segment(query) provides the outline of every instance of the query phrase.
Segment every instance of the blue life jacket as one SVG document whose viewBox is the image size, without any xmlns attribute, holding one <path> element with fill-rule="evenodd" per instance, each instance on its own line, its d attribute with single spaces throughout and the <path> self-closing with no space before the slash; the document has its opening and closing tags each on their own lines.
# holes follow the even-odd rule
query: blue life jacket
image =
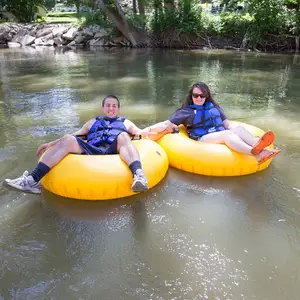
<svg viewBox="0 0 300 300">
<path fill-rule="evenodd" d="M 88 134 L 87 136 L 87 140 L 88 144 L 98 147 L 113 143 L 113 142 L 118 136 L 121 132 L 125 132 L 131 135 L 127 130 L 126 126 L 124 125 L 125 117 L 117 117 L 112 119 L 107 117 L 97 116 L 96 120 L 90 129 Z"/>
<path fill-rule="evenodd" d="M 189 137 L 196 140 L 205 135 L 209 133 L 225 130 L 221 117 L 219 109 L 215 107 L 213 103 L 209 101 L 206 101 L 203 106 L 197 105 L 189 105 L 188 107 L 194 110 L 195 115 L 194 117 L 193 124 L 186 129 L 188 129 Z"/>
</svg>

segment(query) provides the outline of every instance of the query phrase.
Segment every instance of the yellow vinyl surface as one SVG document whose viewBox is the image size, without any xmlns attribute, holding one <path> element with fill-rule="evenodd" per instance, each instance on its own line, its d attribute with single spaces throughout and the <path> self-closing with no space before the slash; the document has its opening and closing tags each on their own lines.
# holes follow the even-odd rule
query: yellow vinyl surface
<svg viewBox="0 0 300 300">
<path fill-rule="evenodd" d="M 132 182 L 133 178 L 129 168 L 119 155 L 84 155 L 68 154 L 63 160 L 54 167 L 51 170 L 41 181 L 43 186 L 51 192 L 61 196 L 78 199 L 87 200 L 105 200 L 129 196 L 135 194 L 131 189 Z M 142 165 L 148 180 L 149 188 L 151 188 L 160 182 L 164 177 L 168 169 L 168 159 L 166 154 L 160 145 L 150 140 L 138 140 L 133 142 L 137 149 L 140 155 Z"/>
<path fill-rule="evenodd" d="M 257 164 L 257 160 L 252 156 L 235 152 L 223 144 L 213 144 L 196 141 L 189 138 L 184 127 L 180 125 L 180 132 L 177 134 L 168 134 L 162 137 L 158 142 L 165 150 L 168 156 L 170 165 L 178 169 L 193 173 L 211 176 L 237 176 L 250 174 L 265 169 L 271 163 L 271 159 L 260 165 Z M 239 125 L 243 126 L 255 136 L 259 137 L 263 135 L 264 131 L 254 126 L 238 122 L 232 122 L 235 126 Z M 273 145 L 267 148 L 269 149 L 273 149 Z"/>
</svg>

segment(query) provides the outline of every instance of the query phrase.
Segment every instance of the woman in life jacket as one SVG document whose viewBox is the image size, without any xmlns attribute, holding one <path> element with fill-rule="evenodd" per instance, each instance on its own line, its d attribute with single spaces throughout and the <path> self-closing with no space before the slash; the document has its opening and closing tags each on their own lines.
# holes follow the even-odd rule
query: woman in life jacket
<svg viewBox="0 0 300 300">
<path fill-rule="evenodd" d="M 204 82 L 196 82 L 189 90 L 185 103 L 167 120 L 156 124 L 146 129 L 152 132 L 157 132 L 156 140 L 165 134 L 176 130 L 178 125 L 184 125 L 190 138 L 202 142 L 220 144 L 225 144 L 230 148 L 240 153 L 255 156 L 259 164 L 265 162 L 279 153 L 280 149 L 269 150 L 264 149 L 274 142 L 275 136 L 273 131 L 268 131 L 260 138 L 255 137 L 242 126 L 233 126 L 218 104 L 214 101 L 209 88 Z"/>
</svg>

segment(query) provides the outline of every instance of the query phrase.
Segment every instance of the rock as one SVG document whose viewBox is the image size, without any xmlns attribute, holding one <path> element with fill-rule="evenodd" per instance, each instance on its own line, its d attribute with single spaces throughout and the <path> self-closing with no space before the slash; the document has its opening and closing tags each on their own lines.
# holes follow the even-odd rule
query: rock
<svg viewBox="0 0 300 300">
<path fill-rule="evenodd" d="M 50 34 L 52 34 L 52 32 L 51 28 L 44 28 L 36 32 L 36 38 L 43 37 L 41 36 L 46 36 Z"/>
<path fill-rule="evenodd" d="M 118 46 L 116 45 L 118 44 L 111 41 L 109 41 L 108 44 L 108 46 L 114 47 Z"/>
<path fill-rule="evenodd" d="M 11 48 L 17 48 L 21 47 L 21 44 L 20 43 L 12 42 L 8 42 L 8 47 Z"/>
<path fill-rule="evenodd" d="M 36 44 L 34 45 L 45 46 L 52 46 L 54 43 L 52 31 L 51 33 L 45 36 L 39 37 L 41 38 L 36 38 L 34 42 Z"/>
<path fill-rule="evenodd" d="M 94 37 L 94 33 L 88 29 L 86 27 L 82 32 L 83 35 L 93 38 L 91 37 Z"/>
<path fill-rule="evenodd" d="M 66 32 L 68 33 L 63 34 L 62 37 L 67 40 L 70 41 L 71 41 L 76 37 L 77 33 L 77 28 L 71 27 L 73 28 L 71 28 Z"/>
<path fill-rule="evenodd" d="M 21 43 L 22 46 L 27 46 L 33 44 L 35 40 L 35 37 L 32 36 L 28 34 L 23 37 L 19 38 L 19 41 L 17 42 Z"/>
<path fill-rule="evenodd" d="M 102 29 L 101 30 L 96 32 L 94 36 L 95 39 L 100 38 L 102 38 L 109 35 L 108 34 L 106 31 L 107 30 Z"/>
<path fill-rule="evenodd" d="M 110 42 L 111 41 L 113 43 L 119 43 L 124 40 L 124 39 L 123 35 L 122 37 L 115 37 L 111 38 Z"/>
<path fill-rule="evenodd" d="M 84 27 L 82 30 L 69 24 L 38 24 L 35 23 L 31 24 L 0 24 L 0 44 L 6 44 L 11 41 L 10 47 L 17 47 L 30 45 L 36 48 L 36 46 L 48 46 L 50 47 L 54 45 L 59 47 L 64 46 L 72 47 L 76 46 L 77 47 L 86 45 L 97 46 L 106 46 L 104 45 L 113 46 L 126 47 L 128 42 L 124 37 L 119 37 L 113 38 L 109 43 L 109 30 L 104 28 L 99 25 L 92 25 Z"/>
<path fill-rule="evenodd" d="M 57 37 L 55 37 L 54 40 L 54 44 L 58 46 L 62 46 L 63 44 L 63 39 L 59 36 Z"/>
<path fill-rule="evenodd" d="M 73 41 L 67 44 L 68 47 L 72 47 L 76 45 L 75 41 Z"/>
<path fill-rule="evenodd" d="M 58 28 L 54 28 L 52 31 L 54 37 L 60 36 L 67 32 L 68 31 L 70 27 L 56 27 Z"/>
<path fill-rule="evenodd" d="M 104 40 L 102 39 L 92 39 L 94 40 L 90 40 L 90 46 L 103 46 L 104 44 Z"/>
<path fill-rule="evenodd" d="M 47 39 L 49 40 L 45 41 L 45 46 L 53 46 L 54 44 L 54 40 L 52 39 Z"/>
<path fill-rule="evenodd" d="M 76 40 L 74 40 L 76 44 L 81 44 L 85 39 L 85 37 L 81 35 L 79 35 L 74 39 Z"/>
<path fill-rule="evenodd" d="M 20 29 L 17 34 L 13 37 L 12 42 L 19 42 L 19 40 L 27 34 L 27 30 L 25 29 Z"/>
</svg>

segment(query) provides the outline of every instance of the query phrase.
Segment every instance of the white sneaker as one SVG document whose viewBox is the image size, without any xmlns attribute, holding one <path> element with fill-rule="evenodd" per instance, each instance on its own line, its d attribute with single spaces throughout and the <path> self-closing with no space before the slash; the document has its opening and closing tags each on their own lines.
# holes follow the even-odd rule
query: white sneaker
<svg viewBox="0 0 300 300">
<path fill-rule="evenodd" d="M 142 169 L 138 169 L 135 174 L 133 180 L 132 188 L 131 186 L 133 192 L 143 192 L 147 190 L 148 190 L 148 184 L 147 179 L 143 170 Z"/>
<path fill-rule="evenodd" d="M 36 194 L 40 194 L 41 193 L 40 182 L 35 182 L 35 181 L 32 176 L 28 176 L 28 171 L 26 170 L 23 174 L 23 175 L 15 179 L 5 179 L 5 183 L 10 186 L 19 190 Z"/>
</svg>

